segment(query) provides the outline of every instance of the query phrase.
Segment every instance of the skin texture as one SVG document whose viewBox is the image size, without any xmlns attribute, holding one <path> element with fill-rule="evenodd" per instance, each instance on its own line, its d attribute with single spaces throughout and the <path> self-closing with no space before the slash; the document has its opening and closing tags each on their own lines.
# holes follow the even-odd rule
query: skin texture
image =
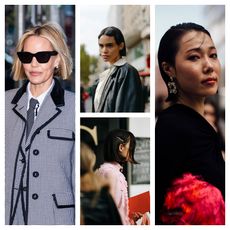
<svg viewBox="0 0 230 230">
<path fill-rule="evenodd" d="M 163 65 L 167 74 L 175 79 L 179 93 L 178 103 L 181 103 L 191 107 L 201 114 L 203 115 L 204 111 L 204 99 L 208 96 L 213 95 L 217 92 L 219 79 L 220 78 L 221 70 L 220 63 L 217 56 L 217 52 L 214 44 L 211 38 L 206 34 L 202 32 L 190 31 L 185 34 L 179 41 L 179 49 L 176 55 L 175 60 L 175 66 L 170 66 L 165 63 Z"/>
<path fill-rule="evenodd" d="M 113 36 L 102 35 L 98 41 L 100 54 L 101 56 L 105 62 L 109 62 L 111 64 L 115 63 L 115 62 L 121 58 L 120 53 L 120 49 L 121 51 L 124 45 L 122 42 L 119 46 L 116 42 Z"/>
<path fill-rule="evenodd" d="M 31 84 L 31 88 L 30 89 L 33 96 L 38 96 L 40 95 L 48 89 L 51 84 L 53 77 L 54 68 L 58 66 L 59 64 L 59 57 L 58 55 L 56 56 L 51 56 L 50 60 L 46 63 L 41 63 L 37 62 L 36 58 L 34 56 L 31 63 L 27 64 L 23 64 L 24 69 L 27 77 Z M 31 36 L 25 40 L 23 50 L 27 52 L 36 53 L 40 51 L 52 51 L 54 50 L 51 44 L 47 39 L 37 36 Z"/>
</svg>

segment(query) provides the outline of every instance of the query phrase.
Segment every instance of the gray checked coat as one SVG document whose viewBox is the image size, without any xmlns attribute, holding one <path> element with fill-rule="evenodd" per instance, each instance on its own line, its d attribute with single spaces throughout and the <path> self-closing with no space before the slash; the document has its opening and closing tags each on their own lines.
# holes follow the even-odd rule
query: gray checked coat
<svg viewBox="0 0 230 230">
<path fill-rule="evenodd" d="M 55 84 L 50 94 L 46 96 L 41 106 L 37 117 L 27 139 L 25 133 L 26 127 L 27 97 L 26 88 L 28 82 L 19 89 L 7 91 L 5 99 L 6 101 L 5 108 L 6 109 L 5 120 L 5 218 L 6 224 L 34 224 L 74 224 L 74 212 L 75 208 L 74 189 L 74 151 L 75 129 L 75 101 L 74 94 L 63 90 L 58 80 L 54 78 Z"/>
</svg>

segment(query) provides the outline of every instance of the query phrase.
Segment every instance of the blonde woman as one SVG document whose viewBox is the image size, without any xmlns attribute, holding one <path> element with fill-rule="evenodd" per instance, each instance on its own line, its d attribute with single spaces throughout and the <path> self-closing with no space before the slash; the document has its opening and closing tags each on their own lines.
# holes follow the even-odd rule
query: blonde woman
<svg viewBox="0 0 230 230">
<path fill-rule="evenodd" d="M 120 215 L 114 202 L 109 192 L 109 187 L 107 183 L 94 172 L 94 166 L 96 161 L 96 157 L 92 150 L 85 143 L 81 143 L 81 154 L 80 152 L 81 158 L 81 224 L 90 225 L 120 225 L 122 224 Z"/>
<path fill-rule="evenodd" d="M 73 93 L 65 91 L 61 86 L 57 78 L 67 79 L 70 75 L 72 70 L 72 60 L 66 42 L 64 33 L 59 25 L 52 23 L 48 23 L 43 25 L 34 27 L 27 30 L 19 40 L 16 50 L 13 66 L 13 76 L 15 81 L 19 80 L 26 79 L 25 84 L 19 89 L 14 89 L 6 92 L 6 100 L 5 104 L 6 114 L 5 122 L 6 126 L 5 144 L 6 148 L 5 157 L 5 173 L 6 177 L 5 186 L 5 202 L 6 208 L 5 212 L 6 224 L 19 224 L 23 225 L 36 224 L 74 224 L 74 149 L 75 131 L 74 106 L 75 102 Z"/>
</svg>

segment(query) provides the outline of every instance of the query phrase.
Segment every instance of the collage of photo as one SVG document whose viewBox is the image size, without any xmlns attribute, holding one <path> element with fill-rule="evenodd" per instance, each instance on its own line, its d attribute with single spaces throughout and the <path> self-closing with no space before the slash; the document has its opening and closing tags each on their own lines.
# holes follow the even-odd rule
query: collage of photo
<svg viewBox="0 0 230 230">
<path fill-rule="evenodd" d="M 58 5 L 22 4 L 8 5 L 4 3 L 5 23 L 5 51 L 4 162 L 4 225 L 53 225 L 72 225 L 77 228 L 89 229 L 85 226 L 124 225 L 130 229 L 132 225 L 146 225 L 155 228 L 171 225 L 222 225 L 227 228 L 225 200 L 226 183 L 225 156 L 225 45 L 227 4 L 221 4 L 185 4 L 159 4 L 149 0 L 143 0 L 143 4 L 125 1 L 120 5 L 112 0 L 105 4 L 84 4 L 80 0 L 75 3 Z"/>
</svg>

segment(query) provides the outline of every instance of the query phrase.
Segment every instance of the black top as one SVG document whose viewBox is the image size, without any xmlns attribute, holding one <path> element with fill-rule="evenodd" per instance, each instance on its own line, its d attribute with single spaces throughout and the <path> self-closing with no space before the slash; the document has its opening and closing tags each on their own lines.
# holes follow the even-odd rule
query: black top
<svg viewBox="0 0 230 230">
<path fill-rule="evenodd" d="M 180 104 L 175 104 L 162 112 L 159 117 L 156 124 L 156 194 L 156 224 L 160 224 L 159 219 L 159 213 L 164 201 L 164 196 L 173 179 L 180 177 L 184 173 L 189 172 L 195 175 L 200 175 L 206 181 L 217 187 L 221 192 L 224 199 L 225 193 L 225 164 L 221 152 L 221 148 L 218 135 L 211 125 L 198 113 L 191 108 Z"/>
<path fill-rule="evenodd" d="M 144 112 L 144 108 L 143 93 L 142 85 L 138 71 L 134 67 L 127 63 L 123 64 L 125 65 L 120 66 L 116 66 L 114 70 L 111 74 L 106 83 L 103 91 L 98 109 L 96 112 Z M 92 87 L 92 92 L 93 98 L 92 96 L 93 107 L 92 109 L 95 113 L 94 102 L 94 98 L 96 89 L 99 82 L 99 78 Z"/>
<path fill-rule="evenodd" d="M 85 225 L 122 225 L 121 219 L 119 213 L 115 204 L 109 192 L 107 187 L 104 187 L 98 192 L 93 191 L 89 192 L 82 192 L 81 190 L 81 209 Z"/>
</svg>

